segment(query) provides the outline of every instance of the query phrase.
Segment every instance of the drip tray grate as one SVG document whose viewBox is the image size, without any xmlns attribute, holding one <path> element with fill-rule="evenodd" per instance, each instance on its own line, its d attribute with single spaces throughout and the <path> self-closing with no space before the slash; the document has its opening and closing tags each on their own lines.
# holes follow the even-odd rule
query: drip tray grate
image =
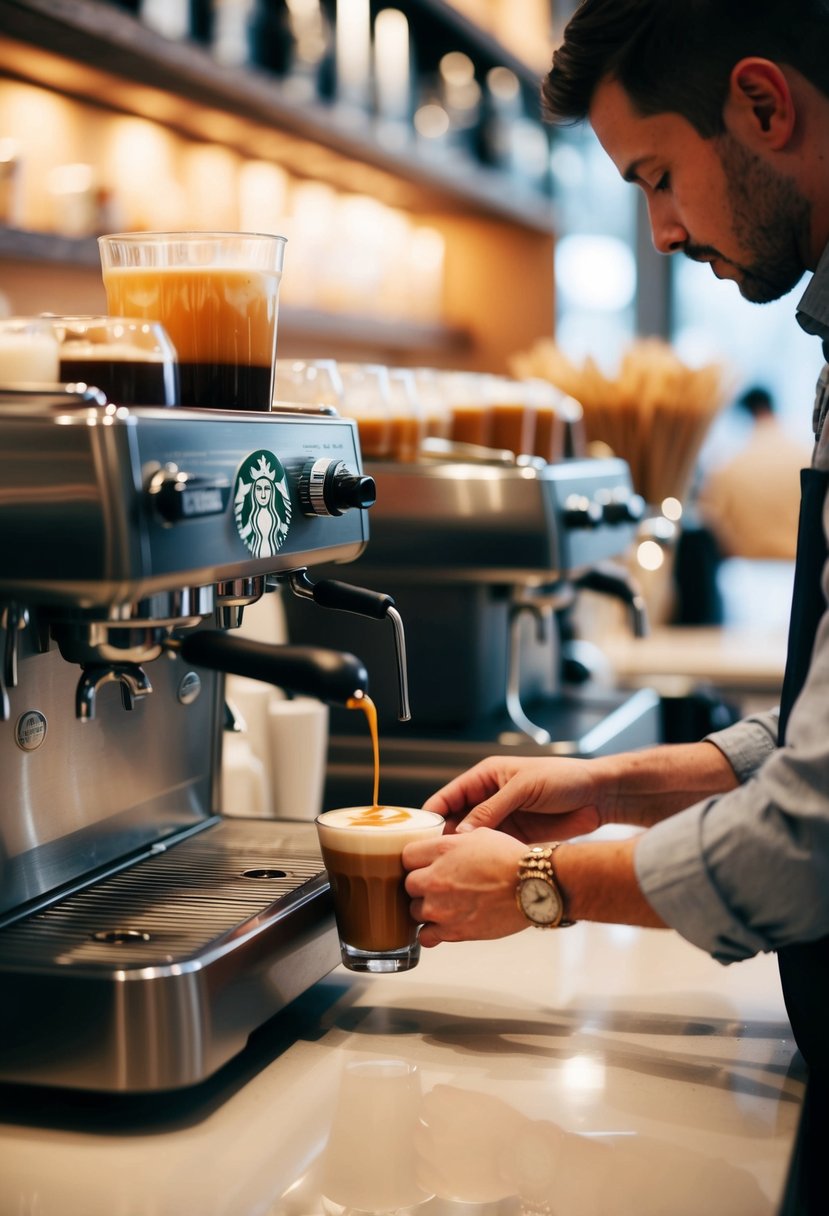
<svg viewBox="0 0 829 1216">
<path fill-rule="evenodd" d="M 288 825 L 272 821 L 227 819 L 92 885 L 0 931 L 0 969 L 82 968 L 87 970 L 127 970 L 188 962 L 231 936 L 243 934 L 247 924 L 266 914 L 269 919 L 280 917 L 327 885 L 313 825 Z"/>
</svg>

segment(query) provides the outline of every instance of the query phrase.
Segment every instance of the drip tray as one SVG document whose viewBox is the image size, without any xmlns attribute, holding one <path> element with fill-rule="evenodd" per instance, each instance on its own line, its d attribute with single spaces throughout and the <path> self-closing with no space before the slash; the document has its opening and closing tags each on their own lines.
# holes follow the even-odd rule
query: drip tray
<svg viewBox="0 0 829 1216">
<path fill-rule="evenodd" d="M 0 931 L 0 1081 L 112 1091 L 141 1092 L 179 1088 L 202 1081 L 243 1048 L 251 1032 L 328 972 L 340 961 L 328 886 L 313 825 L 227 818 Z"/>
</svg>

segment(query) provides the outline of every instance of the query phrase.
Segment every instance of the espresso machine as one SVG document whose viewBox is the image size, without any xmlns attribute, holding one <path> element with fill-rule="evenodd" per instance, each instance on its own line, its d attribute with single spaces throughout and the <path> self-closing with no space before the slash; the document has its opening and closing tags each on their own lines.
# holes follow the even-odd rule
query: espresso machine
<svg viewBox="0 0 829 1216">
<path fill-rule="evenodd" d="M 353 654 L 312 646 L 268 646 L 233 633 L 247 605 L 291 578 L 313 596 L 309 565 L 353 560 L 365 547 L 374 484 L 362 471 L 355 424 L 329 411 L 255 413 L 119 407 L 85 385 L 0 390 L 0 765 L 4 787 L 0 825 L 0 1082 L 135 1093 L 171 1090 L 201 1082 L 242 1049 L 253 1030 L 339 963 L 339 946 L 313 825 L 244 818 L 244 806 L 225 818 L 219 805 L 222 732 L 234 723 L 223 697 L 224 672 L 250 676 L 340 705 L 367 690 L 367 669 Z M 403 629 L 389 599 L 338 585 L 318 593 L 329 605 L 391 618 L 398 643 Z M 398 684 L 406 688 L 402 646 Z"/>
<path fill-rule="evenodd" d="M 412 722 L 401 726 L 391 713 L 394 671 L 364 622 L 353 616 L 340 616 L 325 627 L 328 642 L 361 654 L 369 673 L 381 728 L 381 801 L 416 806 L 448 780 L 488 755 L 592 757 L 661 741 L 660 698 L 652 690 L 624 691 L 594 677 L 597 647 L 573 628 L 573 615 L 581 592 L 588 591 L 621 599 L 634 634 L 644 633 L 647 623 L 643 598 L 619 559 L 635 539 L 644 510 L 624 460 L 567 457 L 559 462 L 428 439 L 416 462 L 366 462 L 378 489 L 370 544 L 354 568 L 361 585 L 390 592 L 406 622 Z M 349 805 L 361 801 L 372 758 L 347 714 L 332 712 L 326 804 Z M 317 610 L 302 614 L 296 601 L 286 604 L 290 638 L 300 642 L 324 626 Z"/>
</svg>

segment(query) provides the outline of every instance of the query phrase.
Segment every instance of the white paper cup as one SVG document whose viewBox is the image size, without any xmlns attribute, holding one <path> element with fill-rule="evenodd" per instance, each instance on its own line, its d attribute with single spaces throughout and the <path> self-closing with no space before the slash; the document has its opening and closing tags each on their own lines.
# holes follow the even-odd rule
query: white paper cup
<svg viewBox="0 0 829 1216">
<path fill-rule="evenodd" d="M 321 810 L 327 760 L 329 711 L 326 703 L 310 698 L 296 698 L 289 700 L 271 700 L 267 713 L 267 742 L 272 788 L 272 814 L 277 819 L 313 821 Z"/>
<path fill-rule="evenodd" d="M 224 738 L 222 765 L 222 807 L 225 814 L 243 817 L 265 818 L 270 814 L 270 790 L 264 766 L 254 753 L 249 740 L 243 735 L 230 735 Z"/>
</svg>

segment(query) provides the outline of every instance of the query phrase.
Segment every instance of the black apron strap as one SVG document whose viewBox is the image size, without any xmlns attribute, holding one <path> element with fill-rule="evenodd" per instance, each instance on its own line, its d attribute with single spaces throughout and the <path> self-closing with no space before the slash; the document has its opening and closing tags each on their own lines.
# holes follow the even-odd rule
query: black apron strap
<svg viewBox="0 0 829 1216">
<path fill-rule="evenodd" d="M 823 526 L 823 507 L 829 487 L 829 472 L 808 469 L 801 472 L 801 504 L 795 577 L 786 666 L 780 706 L 779 745 L 784 746 L 791 709 L 806 681 L 818 626 L 827 606 L 822 589 L 822 572 L 829 555 Z M 778 961 L 786 1006 L 796 1041 L 811 1070 L 829 1072 L 829 936 L 818 941 L 788 946 L 778 951 Z"/>
</svg>

